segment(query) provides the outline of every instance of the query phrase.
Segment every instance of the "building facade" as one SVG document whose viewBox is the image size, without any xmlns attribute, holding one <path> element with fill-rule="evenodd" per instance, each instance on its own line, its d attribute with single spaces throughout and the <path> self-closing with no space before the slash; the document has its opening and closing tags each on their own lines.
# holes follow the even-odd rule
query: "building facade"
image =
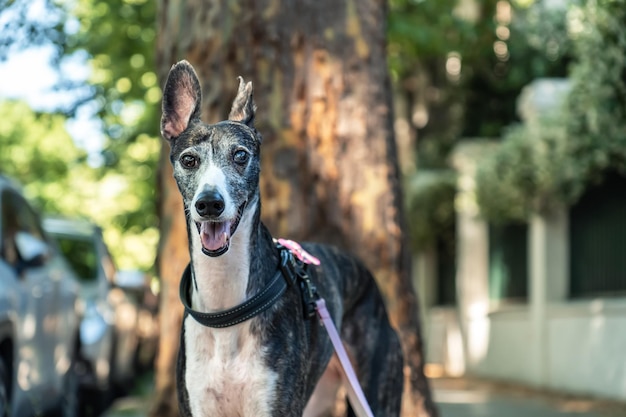
<svg viewBox="0 0 626 417">
<path fill-rule="evenodd" d="M 416 285 L 423 296 L 428 363 L 438 364 L 450 375 L 472 375 L 527 384 L 532 386 L 626 401 L 626 178 L 617 173 L 609 175 L 603 183 L 589 188 L 575 206 L 554 208 L 549 213 L 535 214 L 526 223 L 501 226 L 489 225 L 481 216 L 475 200 L 475 172 L 481 156 L 497 145 L 490 141 L 464 141 L 454 152 L 453 164 L 458 174 L 456 202 L 456 246 L 454 283 L 455 298 L 442 303 L 437 294 L 441 287 L 436 250 L 422 253 L 416 258 Z M 528 89 L 521 105 L 541 113 L 543 106 L 554 106 L 541 95 L 553 80 L 543 80 Z"/>
</svg>

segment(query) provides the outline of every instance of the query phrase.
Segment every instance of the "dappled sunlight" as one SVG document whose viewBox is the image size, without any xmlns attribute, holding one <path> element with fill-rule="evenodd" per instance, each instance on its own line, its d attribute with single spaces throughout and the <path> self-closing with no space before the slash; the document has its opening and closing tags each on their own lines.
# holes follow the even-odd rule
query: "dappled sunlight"
<svg viewBox="0 0 626 417">
<path fill-rule="evenodd" d="M 458 390 L 437 390 L 435 394 L 435 401 L 439 403 L 450 404 L 479 404 L 487 402 L 490 398 L 489 394 L 484 391 Z"/>
<path fill-rule="evenodd" d="M 106 376 L 110 374 L 110 371 L 111 365 L 108 359 L 108 358 L 99 357 L 96 361 L 95 368 L 96 376 L 97 374 L 100 379 L 107 377 Z"/>
<path fill-rule="evenodd" d="M 449 80 L 453 82 L 457 82 L 460 80 L 462 65 L 462 58 L 460 54 L 456 52 L 450 52 L 447 57 L 445 66 L 447 74 Z M 425 125 L 426 123 L 422 124 Z"/>
<path fill-rule="evenodd" d="M 447 373 L 451 376 L 459 376 L 464 374 L 466 369 L 466 360 L 462 333 L 460 328 L 456 323 L 448 328 L 447 343 Z"/>
<path fill-rule="evenodd" d="M 138 319 L 137 314 L 137 310 L 135 306 L 128 303 L 119 304 L 116 310 L 116 317 L 117 326 L 120 330 L 125 331 L 134 331 L 136 328 L 136 324 Z"/>
<path fill-rule="evenodd" d="M 484 316 L 481 318 L 470 319 L 468 324 L 467 345 L 468 362 L 475 365 L 483 361 L 486 357 L 489 350 L 489 343 L 490 339 L 489 335 L 490 327 L 490 320 Z"/>
<path fill-rule="evenodd" d="M 42 376 L 40 373 L 41 366 L 38 364 L 43 358 L 38 357 L 38 354 L 34 347 L 27 345 L 20 348 L 20 356 L 22 359 L 17 365 L 16 379 L 20 389 L 27 391 L 40 382 Z"/>
<path fill-rule="evenodd" d="M 26 340 L 32 339 L 35 333 L 36 329 L 36 324 L 37 326 L 35 315 L 34 313 L 29 313 L 21 320 L 21 331 L 22 337 Z M 27 310 L 32 311 L 31 308 Z"/>
<path fill-rule="evenodd" d="M 594 403 L 589 400 L 571 400 L 567 401 L 562 401 L 557 407 L 558 410 L 562 412 L 573 413 L 585 413 L 591 411 L 593 408 Z"/>
<path fill-rule="evenodd" d="M 110 243 L 111 252 L 114 252 L 116 263 L 120 269 L 127 269 L 140 267 L 145 270 L 152 268 L 155 260 L 157 246 L 159 238 L 159 233 L 157 227 L 151 227 L 140 231 L 130 230 L 121 231 L 113 228 L 108 228 L 104 230 L 105 241 Z"/>
<path fill-rule="evenodd" d="M 61 343 L 56 346 L 54 351 L 55 365 L 56 370 L 59 375 L 65 375 L 68 371 L 70 367 L 71 363 L 70 356 L 72 353 L 68 351 L 66 344 L 61 344 Z"/>
</svg>

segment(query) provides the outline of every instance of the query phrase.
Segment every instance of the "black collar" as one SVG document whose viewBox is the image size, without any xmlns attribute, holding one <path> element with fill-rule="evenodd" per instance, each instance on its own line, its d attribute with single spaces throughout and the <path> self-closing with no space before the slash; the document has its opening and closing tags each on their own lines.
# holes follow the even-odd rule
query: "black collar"
<svg viewBox="0 0 626 417">
<path fill-rule="evenodd" d="M 214 313 L 206 313 L 197 311 L 192 309 L 190 297 L 191 273 L 191 268 L 189 264 L 183 273 L 180 284 L 180 298 L 184 306 L 186 313 L 190 315 L 199 323 L 205 326 L 213 328 L 222 328 L 232 326 L 243 322 L 261 313 L 271 307 L 279 298 L 302 274 L 296 270 L 296 262 L 291 252 L 279 245 L 281 260 L 278 269 L 271 281 L 261 291 L 251 298 L 243 303 L 232 308 Z"/>
</svg>

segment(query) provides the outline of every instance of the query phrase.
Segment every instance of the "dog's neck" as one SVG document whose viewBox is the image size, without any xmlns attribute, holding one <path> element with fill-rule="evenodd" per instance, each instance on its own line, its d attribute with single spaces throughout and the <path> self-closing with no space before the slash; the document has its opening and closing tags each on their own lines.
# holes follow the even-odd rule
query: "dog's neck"
<svg viewBox="0 0 626 417">
<path fill-rule="evenodd" d="M 278 258 L 271 236 L 260 221 L 260 208 L 258 202 L 246 210 L 240 222 L 236 232 L 231 238 L 229 250 L 223 255 L 216 257 L 207 256 L 202 251 L 200 239 L 194 224 L 188 224 L 190 241 L 190 251 L 194 282 L 191 299 L 193 309 L 204 312 L 214 312 L 231 308 L 243 302 L 262 287 L 276 270 Z"/>
</svg>

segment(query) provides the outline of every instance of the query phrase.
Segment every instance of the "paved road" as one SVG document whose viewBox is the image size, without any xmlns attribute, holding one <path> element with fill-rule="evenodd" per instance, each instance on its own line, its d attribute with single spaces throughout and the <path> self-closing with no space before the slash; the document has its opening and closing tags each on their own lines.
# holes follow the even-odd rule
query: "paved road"
<svg viewBox="0 0 626 417">
<path fill-rule="evenodd" d="M 140 397 L 126 397 L 117 400 L 110 409 L 105 412 L 101 417 L 147 417 L 149 406 L 149 402 L 147 399 Z"/>
<path fill-rule="evenodd" d="M 568 396 L 534 390 L 522 387 L 476 380 L 447 380 L 432 380 L 435 399 L 439 407 L 441 417 L 626 417 L 626 404 Z"/>
<path fill-rule="evenodd" d="M 540 400 L 531 398 L 523 399 L 477 391 L 448 389 L 435 391 L 435 399 L 439 406 L 441 417 L 560 417 L 604 417 L 604 415 L 583 411 L 586 407 L 558 407 Z"/>
<path fill-rule="evenodd" d="M 561 396 L 554 394 L 544 393 L 519 387 L 514 387 L 474 380 L 440 379 L 433 379 L 432 384 L 436 401 L 440 411 L 440 417 L 626 417 L 626 404 L 620 404 Z M 149 408 L 152 391 L 152 386 L 149 381 L 143 380 L 143 388 L 138 389 L 139 395 L 118 399 L 113 405 L 102 417 L 146 417 Z"/>
</svg>

